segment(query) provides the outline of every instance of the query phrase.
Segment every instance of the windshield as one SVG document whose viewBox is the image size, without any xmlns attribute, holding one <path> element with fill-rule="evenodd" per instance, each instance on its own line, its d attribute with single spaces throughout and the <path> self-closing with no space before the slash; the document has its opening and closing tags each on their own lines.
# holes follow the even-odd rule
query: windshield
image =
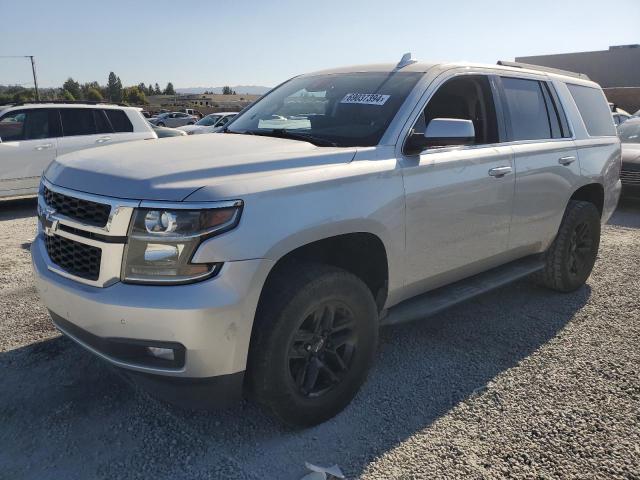
<svg viewBox="0 0 640 480">
<path fill-rule="evenodd" d="M 196 125 L 205 126 L 211 126 L 215 124 L 221 117 L 220 115 L 208 115 L 197 122 L 195 123 Z"/>
<path fill-rule="evenodd" d="M 618 133 L 622 143 L 640 143 L 640 122 L 636 121 L 628 121 L 618 126 Z"/>
<path fill-rule="evenodd" d="M 378 143 L 400 107 L 423 73 L 414 72 L 361 72 L 357 73 L 332 74 L 296 77 L 274 90 L 235 119 L 227 132 L 274 136 L 300 139 L 321 146 L 331 145 L 340 146 L 372 146 Z"/>
</svg>

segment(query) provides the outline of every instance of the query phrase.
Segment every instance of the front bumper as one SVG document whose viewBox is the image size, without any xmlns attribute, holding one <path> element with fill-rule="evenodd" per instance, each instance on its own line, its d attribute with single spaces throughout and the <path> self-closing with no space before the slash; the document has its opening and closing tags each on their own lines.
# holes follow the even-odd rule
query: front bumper
<svg viewBox="0 0 640 480">
<path fill-rule="evenodd" d="M 83 284 L 54 272 L 55 267 L 47 255 L 42 233 L 38 234 L 31 248 L 36 287 L 43 302 L 53 314 L 54 324 L 58 317 L 65 321 L 56 324 L 61 331 L 87 349 L 114 365 L 142 374 L 175 378 L 204 379 L 217 376 L 237 374 L 245 370 L 254 316 L 262 285 L 271 266 L 268 260 L 258 259 L 225 263 L 217 276 L 208 280 L 188 285 L 156 286 L 126 284 L 119 282 L 103 288 Z M 114 354 L 113 350 L 101 347 L 103 343 L 86 339 L 95 338 L 106 340 L 136 341 L 184 346 L 184 361 L 180 366 L 154 365 Z M 88 337 L 78 332 L 87 332 Z"/>
</svg>

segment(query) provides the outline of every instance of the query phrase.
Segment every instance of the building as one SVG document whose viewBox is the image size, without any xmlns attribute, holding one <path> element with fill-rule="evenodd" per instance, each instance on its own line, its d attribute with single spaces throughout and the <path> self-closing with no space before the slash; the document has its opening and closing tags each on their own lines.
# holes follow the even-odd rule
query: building
<svg viewBox="0 0 640 480">
<path fill-rule="evenodd" d="M 586 74 L 591 79 L 601 85 L 610 101 L 629 111 L 634 112 L 640 109 L 640 44 L 610 46 L 608 50 L 559 54 L 516 57 L 517 62 L 562 69 Z"/>
<path fill-rule="evenodd" d="M 175 109 L 192 108 L 204 114 L 225 111 L 239 111 L 259 98 L 261 95 L 245 94 L 228 95 L 218 94 L 178 94 L 176 95 L 160 95 L 147 97 L 150 110 L 156 110 L 162 108 L 171 110 Z"/>
</svg>

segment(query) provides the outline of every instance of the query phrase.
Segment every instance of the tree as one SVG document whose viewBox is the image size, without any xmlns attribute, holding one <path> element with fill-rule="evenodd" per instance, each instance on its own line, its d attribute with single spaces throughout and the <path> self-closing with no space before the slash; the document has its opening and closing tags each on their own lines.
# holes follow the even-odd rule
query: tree
<svg viewBox="0 0 640 480">
<path fill-rule="evenodd" d="M 149 83 L 148 88 L 146 92 L 147 95 L 150 96 L 155 94 L 154 89 L 151 83 Z"/>
<path fill-rule="evenodd" d="M 64 89 L 63 88 L 62 95 L 62 99 L 68 101 L 74 101 L 75 99 L 73 95 L 68 90 Z"/>
<path fill-rule="evenodd" d="M 137 86 L 128 87 L 123 90 L 123 100 L 130 104 L 136 104 L 138 105 L 143 104 L 147 104 L 145 93 Z"/>
<path fill-rule="evenodd" d="M 162 93 L 161 91 L 158 83 L 155 83 L 154 92 L 155 95 L 161 95 Z"/>
<path fill-rule="evenodd" d="M 232 95 L 233 93 L 232 88 L 228 86 L 224 86 L 222 90 L 222 94 L 225 95 Z"/>
<path fill-rule="evenodd" d="M 80 84 L 76 81 L 69 77 L 64 83 L 62 88 L 71 94 L 74 99 L 80 99 L 82 97 Z"/>
<path fill-rule="evenodd" d="M 103 97 L 99 90 L 95 88 L 89 88 L 85 96 L 86 100 L 91 101 L 99 102 L 103 101 Z"/>
<path fill-rule="evenodd" d="M 82 98 L 89 100 L 88 95 L 89 95 L 89 91 L 93 89 L 99 92 L 100 94 L 101 99 L 102 99 L 101 88 L 98 82 L 94 81 L 92 82 L 88 82 L 81 85 L 81 94 Z"/>
<path fill-rule="evenodd" d="M 109 100 L 113 102 L 118 102 L 122 100 L 122 84 L 119 78 L 115 74 L 114 72 L 110 72 L 108 79 L 106 90 L 106 94 Z"/>
<path fill-rule="evenodd" d="M 167 95 L 176 95 L 173 85 L 171 82 L 169 82 L 166 87 L 164 91 L 164 94 Z"/>
</svg>

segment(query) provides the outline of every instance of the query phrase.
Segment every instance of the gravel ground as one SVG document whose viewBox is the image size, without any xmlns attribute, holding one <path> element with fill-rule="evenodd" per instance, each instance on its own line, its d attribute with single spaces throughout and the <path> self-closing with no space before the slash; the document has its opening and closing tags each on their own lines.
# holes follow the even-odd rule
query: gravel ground
<svg viewBox="0 0 640 480">
<path fill-rule="evenodd" d="M 496 291 L 424 321 L 383 329 L 377 362 L 366 385 L 348 409 L 330 422 L 305 431 L 288 431 L 247 402 L 225 411 L 208 413 L 179 410 L 157 401 L 124 380 L 111 368 L 56 333 L 34 291 L 27 246 L 35 228 L 33 201 L 0 204 L 0 479 L 149 478 L 247 478 L 298 479 L 305 473 L 304 462 L 339 465 L 349 478 L 640 478 L 640 273 L 640 203 L 624 203 L 604 231 L 600 257 L 588 285 L 574 294 L 562 295 L 536 288 L 524 281 Z"/>
</svg>

